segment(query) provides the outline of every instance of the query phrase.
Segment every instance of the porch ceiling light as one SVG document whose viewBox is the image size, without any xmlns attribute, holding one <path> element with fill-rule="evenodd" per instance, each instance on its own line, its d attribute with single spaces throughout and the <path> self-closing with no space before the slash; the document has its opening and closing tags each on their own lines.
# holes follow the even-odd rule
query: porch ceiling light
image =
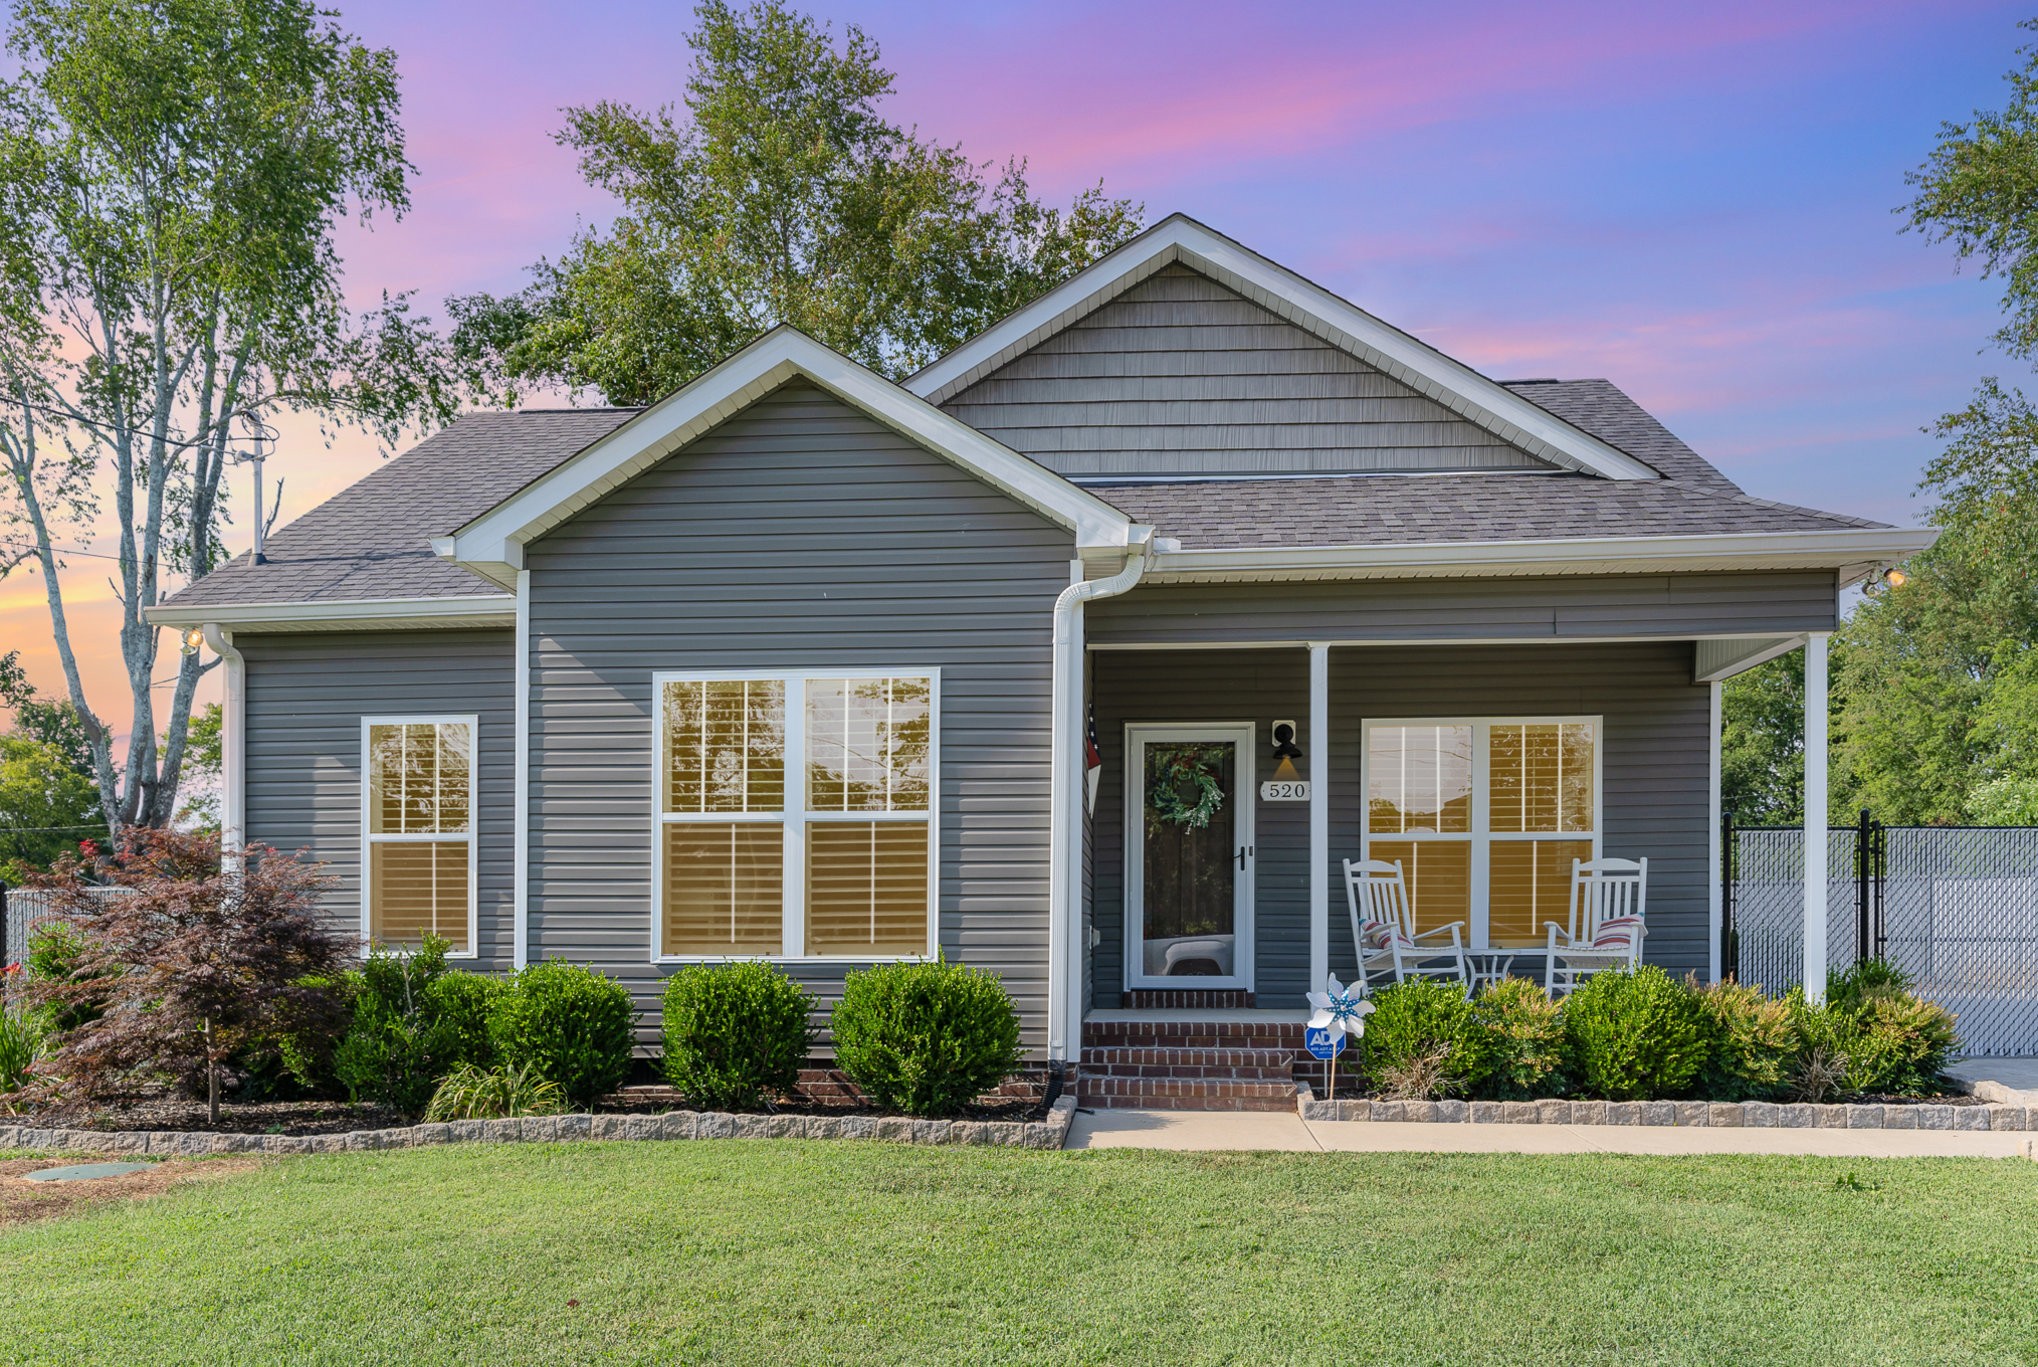
<svg viewBox="0 0 2038 1367">
<path fill-rule="evenodd" d="M 1884 593 L 1900 589 L 1908 582 L 1909 576 L 1906 571 L 1896 565 L 1885 565 L 1870 577 L 1864 591 L 1871 596 L 1879 596 Z"/>
<path fill-rule="evenodd" d="M 204 628 L 193 626 L 180 633 L 180 646 L 182 654 L 186 656 L 196 656 L 204 643 Z"/>
</svg>

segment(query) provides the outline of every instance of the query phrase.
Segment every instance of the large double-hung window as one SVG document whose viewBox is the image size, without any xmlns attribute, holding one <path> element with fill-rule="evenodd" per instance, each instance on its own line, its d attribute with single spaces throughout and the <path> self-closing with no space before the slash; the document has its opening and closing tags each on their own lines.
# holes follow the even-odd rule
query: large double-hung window
<svg viewBox="0 0 2038 1367">
<path fill-rule="evenodd" d="M 1601 817 L 1599 718 L 1569 718 L 1376 721 L 1364 725 L 1364 839 L 1368 858 L 1401 862 L 1420 929 L 1464 920 L 1476 947 L 1540 944 L 1544 922 L 1567 923 L 1572 861 L 1597 857 Z"/>
<path fill-rule="evenodd" d="M 447 941 L 453 955 L 473 954 L 476 940 L 475 753 L 476 717 L 367 717 L 363 723 L 363 934 L 366 942 L 415 949 L 429 936 Z"/>
<path fill-rule="evenodd" d="M 657 955 L 663 959 L 750 956 L 869 959 L 925 955 L 934 942 L 937 679 L 933 671 L 685 675 L 657 676 L 659 747 L 654 863 Z"/>
</svg>

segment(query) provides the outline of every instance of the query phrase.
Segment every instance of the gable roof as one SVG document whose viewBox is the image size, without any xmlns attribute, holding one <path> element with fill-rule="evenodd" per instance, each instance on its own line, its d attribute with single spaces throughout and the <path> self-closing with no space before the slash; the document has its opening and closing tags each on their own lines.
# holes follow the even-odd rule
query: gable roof
<svg viewBox="0 0 2038 1367">
<path fill-rule="evenodd" d="M 1123 548 L 1130 541 L 1131 523 L 1118 509 L 860 365 L 789 327 L 779 327 L 629 420 L 433 544 L 437 552 L 503 584 L 513 584 L 524 546 L 791 378 L 802 377 L 1070 530 L 1077 549 Z"/>
<path fill-rule="evenodd" d="M 904 381 L 907 389 L 938 404 L 1171 264 L 1182 263 L 1360 359 L 1513 446 L 1562 467 L 1613 480 L 1653 480 L 1661 476 L 1648 465 L 1289 270 L 1184 215 L 1173 214 L 1069 280 Z"/>
</svg>

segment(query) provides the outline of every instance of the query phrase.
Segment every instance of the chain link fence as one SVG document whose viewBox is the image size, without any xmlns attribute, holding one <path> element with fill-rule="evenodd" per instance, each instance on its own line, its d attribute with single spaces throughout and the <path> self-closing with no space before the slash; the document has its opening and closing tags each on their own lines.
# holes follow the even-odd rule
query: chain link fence
<svg viewBox="0 0 2038 1367">
<path fill-rule="evenodd" d="M 1880 827 L 1865 823 L 1860 829 L 1829 830 L 1827 926 L 1829 968 L 1836 971 L 1853 964 L 1864 927 L 1869 946 L 1915 977 L 1919 992 L 1956 1014 L 1964 1053 L 1984 1057 L 2038 1055 L 2038 828 Z M 1794 829 L 1745 828 L 1733 830 L 1730 962 L 1741 979 L 1779 993 L 1802 980 L 1804 833 Z"/>
</svg>

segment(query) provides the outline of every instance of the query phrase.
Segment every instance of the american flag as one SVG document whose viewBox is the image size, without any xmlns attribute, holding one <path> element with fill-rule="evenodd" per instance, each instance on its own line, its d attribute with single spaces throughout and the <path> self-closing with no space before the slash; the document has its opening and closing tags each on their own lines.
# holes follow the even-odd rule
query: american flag
<svg viewBox="0 0 2038 1367">
<path fill-rule="evenodd" d="M 1085 773 L 1087 810 L 1093 815 L 1101 775 L 1102 757 L 1098 742 L 1093 704 L 1088 709 L 1084 742 L 1085 756 Z"/>
</svg>

